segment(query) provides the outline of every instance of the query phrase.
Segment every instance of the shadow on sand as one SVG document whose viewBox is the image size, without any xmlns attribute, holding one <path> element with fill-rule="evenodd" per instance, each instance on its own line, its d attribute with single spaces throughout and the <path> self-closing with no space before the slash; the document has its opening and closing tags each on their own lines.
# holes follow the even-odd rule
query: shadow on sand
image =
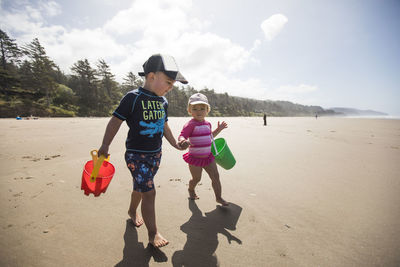
<svg viewBox="0 0 400 267">
<path fill-rule="evenodd" d="M 181 266 L 206 266 L 211 267 L 218 266 L 218 260 L 215 252 L 218 246 L 218 233 L 222 234 L 227 238 L 228 242 L 234 241 L 241 245 L 242 241 L 230 233 L 225 229 L 236 230 L 236 225 L 241 214 L 242 208 L 235 204 L 231 203 L 226 207 L 218 206 L 212 211 L 207 213 L 203 216 L 202 212 L 198 207 L 195 201 L 189 199 L 189 208 L 193 214 L 188 221 L 182 225 L 180 229 L 187 234 L 187 241 L 183 249 L 175 252 L 172 257 L 172 262 L 174 267 Z"/>
<path fill-rule="evenodd" d="M 136 227 L 129 218 L 126 222 L 126 230 L 124 235 L 124 239 L 125 245 L 123 251 L 123 259 L 114 266 L 119 267 L 125 267 L 138 266 L 142 267 L 149 266 L 150 259 L 153 257 L 155 262 L 166 262 L 168 259 L 166 255 L 159 249 L 156 248 L 149 244 L 145 249 L 142 242 L 138 243 L 138 236 Z"/>
</svg>

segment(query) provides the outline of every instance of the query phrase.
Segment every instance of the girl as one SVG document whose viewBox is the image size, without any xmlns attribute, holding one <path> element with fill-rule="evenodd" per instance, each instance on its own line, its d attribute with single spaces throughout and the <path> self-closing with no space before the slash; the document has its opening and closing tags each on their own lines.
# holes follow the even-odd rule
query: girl
<svg viewBox="0 0 400 267">
<path fill-rule="evenodd" d="M 221 196 L 221 185 L 218 171 L 213 154 L 211 152 L 211 148 L 212 138 L 217 136 L 223 129 L 227 128 L 227 123 L 223 121 L 220 125 L 218 121 L 218 128 L 211 132 L 211 124 L 204 119 L 209 112 L 210 108 L 207 97 L 200 93 L 196 93 L 189 98 L 188 105 L 188 113 L 194 118 L 185 124 L 178 139 L 180 147 L 185 147 L 189 144 L 189 152 L 183 155 L 183 159 L 188 163 L 192 178 L 189 182 L 189 198 L 193 200 L 199 199 L 195 192 L 195 188 L 197 184 L 201 179 L 202 169 L 204 168 L 212 181 L 212 185 L 217 202 L 226 207 L 228 204 Z"/>
</svg>

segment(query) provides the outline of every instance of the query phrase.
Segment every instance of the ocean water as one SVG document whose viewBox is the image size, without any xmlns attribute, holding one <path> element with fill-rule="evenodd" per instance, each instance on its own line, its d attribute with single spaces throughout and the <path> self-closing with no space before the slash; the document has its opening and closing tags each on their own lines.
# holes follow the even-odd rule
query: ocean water
<svg viewBox="0 0 400 267">
<path fill-rule="evenodd" d="M 399 120 L 400 118 L 400 116 L 386 115 L 384 116 L 343 116 L 343 118 L 352 118 L 369 119 L 394 119 Z"/>
</svg>

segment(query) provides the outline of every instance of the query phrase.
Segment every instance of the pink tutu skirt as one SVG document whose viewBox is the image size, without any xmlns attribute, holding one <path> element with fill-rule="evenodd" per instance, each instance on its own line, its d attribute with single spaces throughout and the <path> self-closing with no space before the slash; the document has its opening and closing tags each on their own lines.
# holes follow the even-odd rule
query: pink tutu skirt
<svg viewBox="0 0 400 267">
<path fill-rule="evenodd" d="M 194 157 L 188 153 L 187 153 L 183 155 L 183 157 L 184 161 L 191 165 L 202 167 L 204 167 L 208 165 L 214 161 L 215 159 L 215 158 L 211 152 L 208 157 L 201 158 L 195 157 Z"/>
</svg>

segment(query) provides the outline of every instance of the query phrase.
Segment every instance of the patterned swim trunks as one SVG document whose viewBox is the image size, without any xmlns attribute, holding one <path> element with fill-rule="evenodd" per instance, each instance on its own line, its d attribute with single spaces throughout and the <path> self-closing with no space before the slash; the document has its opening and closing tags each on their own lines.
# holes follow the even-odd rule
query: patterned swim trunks
<svg viewBox="0 0 400 267">
<path fill-rule="evenodd" d="M 154 184 L 153 180 L 158 170 L 161 161 L 161 157 L 162 153 L 160 152 L 153 154 L 148 154 L 128 152 L 128 150 L 125 154 L 125 159 L 127 166 L 130 171 L 133 178 L 134 190 L 138 192 L 147 192 L 154 189 Z"/>
</svg>

